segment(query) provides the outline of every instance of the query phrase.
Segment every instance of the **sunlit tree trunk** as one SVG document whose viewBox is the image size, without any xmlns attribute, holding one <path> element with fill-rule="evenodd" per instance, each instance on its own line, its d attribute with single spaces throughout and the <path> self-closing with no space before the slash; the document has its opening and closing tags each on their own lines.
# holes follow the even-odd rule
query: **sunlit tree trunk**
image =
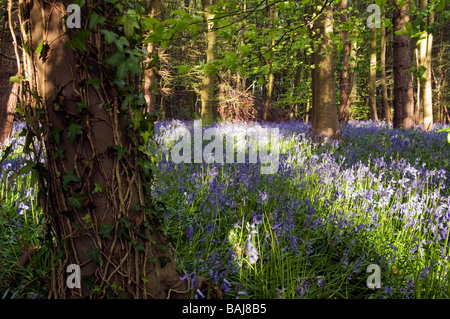
<svg viewBox="0 0 450 319">
<path fill-rule="evenodd" d="M 351 48 L 351 44 L 348 40 L 348 31 L 344 29 L 341 32 L 341 40 L 343 44 L 343 51 L 341 59 L 342 67 L 341 75 L 340 80 L 340 110 L 339 119 L 341 123 L 347 123 L 349 120 L 350 98 L 350 88 L 349 65 L 349 59 Z M 348 0 L 342 0 L 341 5 L 341 10 L 344 10 L 341 16 L 341 21 L 344 23 L 348 21 L 348 15 L 346 11 L 344 11 L 348 9 Z"/>
<path fill-rule="evenodd" d="M 424 130 L 429 131 L 433 129 L 433 114 L 432 91 L 432 77 L 431 73 L 432 63 L 431 65 L 432 57 L 432 52 L 433 34 L 425 32 L 425 38 L 420 44 L 420 65 L 425 67 L 427 69 L 422 76 L 425 80 L 421 83 L 420 96 L 420 104 L 423 109 L 423 124 Z M 423 13 L 427 10 L 428 0 L 420 0 L 420 9 Z M 433 15 L 424 18 L 427 26 L 433 23 L 434 19 Z"/>
<path fill-rule="evenodd" d="M 17 100 L 18 88 L 18 84 L 10 82 L 10 76 L 16 76 L 18 71 L 17 66 L 12 38 L 8 33 L 8 23 L 1 27 L 4 31 L 0 33 L 0 146 L 1 148 L 6 138 L 10 137 L 12 130 Z M 13 20 L 10 24 L 14 24 Z M 5 10 L 7 5 L 5 4 Z"/>
<path fill-rule="evenodd" d="M 158 85 L 157 76 L 157 71 L 156 64 L 158 52 L 153 42 L 149 42 L 147 46 L 147 50 L 149 54 L 149 68 L 145 71 L 144 90 L 144 95 L 148 108 L 148 112 L 154 115 L 156 111 L 157 95 L 157 83 Z M 160 0 L 149 0 L 149 13 L 151 17 L 158 17 L 161 11 L 160 6 Z"/>
<path fill-rule="evenodd" d="M 208 125 L 213 123 L 214 119 L 214 103 L 215 73 L 207 70 L 203 78 L 203 84 L 201 92 L 202 109 L 201 110 L 201 117 L 203 124 Z M 205 17 L 208 25 L 207 38 L 206 64 L 208 64 L 215 60 L 216 42 L 216 33 L 213 29 L 214 23 L 214 15 L 210 9 L 210 5 L 217 5 L 217 0 L 202 0 L 202 5 Z"/>
<path fill-rule="evenodd" d="M 332 139 L 340 138 L 337 134 L 340 128 L 337 114 L 335 88 L 333 57 L 332 47 L 333 43 L 330 34 L 333 30 L 333 12 L 330 6 L 314 21 L 314 28 L 321 38 L 316 42 L 313 55 L 313 60 L 314 68 L 312 72 L 313 76 L 312 83 L 312 100 L 313 106 L 312 123 L 313 133 L 315 136 L 322 135 Z"/>
<path fill-rule="evenodd" d="M 411 67 L 411 48 L 410 39 L 408 34 L 394 34 L 398 31 L 406 31 L 406 25 L 410 20 L 409 16 L 410 8 L 410 0 L 395 0 L 394 3 L 396 7 L 394 11 L 393 20 L 394 39 L 393 48 L 394 82 L 394 127 L 398 128 L 400 127 L 408 129 L 414 128 L 414 104 L 412 78 L 411 73 L 408 71 Z"/>
<path fill-rule="evenodd" d="M 186 296 L 186 283 L 181 282 L 171 250 L 158 226 L 158 213 L 150 213 L 152 205 L 150 189 L 143 187 L 149 180 L 139 162 L 148 160 L 148 156 L 138 151 L 139 137 L 130 133 L 127 118 L 132 118 L 131 109 L 122 103 L 124 99 L 114 83 L 115 74 L 101 61 L 116 50 L 115 46 L 107 45 L 97 26 L 86 40 L 86 52 L 66 46 L 67 42 L 79 33 L 76 29 L 67 30 L 65 25 L 66 3 L 62 1 L 19 1 L 22 44 L 29 42 L 29 48 L 22 56 L 25 71 L 24 86 L 35 95 L 24 94 L 21 98 L 36 134 L 44 137 L 46 153 L 46 168 L 41 168 L 40 183 L 45 221 L 48 228 L 49 242 L 52 246 L 52 264 L 50 298 L 101 298 L 123 296 L 129 298 L 161 298 Z M 113 5 L 100 1 L 90 1 L 91 6 L 82 7 L 82 21 L 86 22 L 88 14 L 96 10 L 105 14 L 106 26 L 114 24 L 112 19 L 120 13 Z M 68 266 L 74 264 L 80 266 L 82 279 L 80 288 L 71 289 L 67 286 Z M 32 112 L 32 105 L 40 108 L 43 112 L 40 116 Z M 86 83 L 98 78 L 98 87 Z M 43 42 L 41 54 L 34 53 Z M 127 79 L 131 84 L 135 77 L 129 75 Z"/>
<path fill-rule="evenodd" d="M 370 66 L 369 89 L 369 95 L 370 111 L 370 115 L 371 119 L 378 122 L 378 119 L 376 103 L 376 82 L 377 60 L 377 28 L 372 28 L 371 32 L 370 49 Z"/>
<path fill-rule="evenodd" d="M 385 15 L 385 7 L 384 4 L 382 8 L 381 35 L 381 51 L 380 56 L 381 74 L 382 98 L 382 103 L 384 111 L 384 115 L 386 123 L 391 123 L 391 115 L 389 102 L 388 97 L 388 92 L 386 74 L 386 47 L 387 41 L 386 30 L 386 26 L 384 21 Z"/>
</svg>

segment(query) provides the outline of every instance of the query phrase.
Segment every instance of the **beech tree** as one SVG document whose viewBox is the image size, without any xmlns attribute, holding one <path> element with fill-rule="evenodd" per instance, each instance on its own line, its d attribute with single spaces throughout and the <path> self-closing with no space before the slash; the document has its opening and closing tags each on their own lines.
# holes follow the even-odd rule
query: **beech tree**
<svg viewBox="0 0 450 319">
<path fill-rule="evenodd" d="M 314 21 L 314 28 L 319 36 L 319 40 L 315 42 L 315 46 L 313 56 L 313 60 L 314 68 L 312 72 L 312 127 L 314 135 L 323 135 L 328 138 L 335 139 L 340 137 L 337 134 L 340 128 L 337 114 L 336 101 L 336 92 L 334 76 L 334 67 L 332 50 L 333 42 L 330 35 L 333 31 L 333 12 L 332 8 L 329 4 L 327 7 L 322 8 L 323 13 L 318 16 Z"/>
<path fill-rule="evenodd" d="M 0 146 L 4 144 L 5 139 L 11 135 L 17 101 L 18 87 L 17 81 L 10 82 L 11 77 L 16 76 L 18 71 L 17 63 L 16 63 L 12 36 L 9 29 L 9 25 L 14 26 L 14 24 L 17 20 L 15 15 L 13 15 L 11 10 L 11 16 L 6 19 L 0 29 Z M 8 3 L 5 3 L 5 12 L 8 12 L 7 7 Z"/>
<path fill-rule="evenodd" d="M 394 127 L 402 127 L 411 130 L 414 126 L 414 101 L 413 94 L 412 75 L 409 71 L 411 67 L 411 47 L 409 34 L 406 28 L 406 24 L 410 21 L 409 12 L 410 14 L 410 0 L 394 0 L 395 9 L 393 15 L 393 28 L 394 32 L 393 49 L 394 92 Z"/>
<path fill-rule="evenodd" d="M 186 296 L 189 287 L 187 282 L 182 282 L 170 247 L 159 226 L 159 209 L 150 197 L 152 157 L 146 144 L 151 135 L 154 118 L 143 116 L 147 108 L 144 98 L 136 93 L 136 76 L 141 77 L 142 46 L 139 37 L 141 24 L 151 25 L 152 20 L 142 20 L 136 10 L 143 12 L 139 7 L 128 8 L 117 1 L 88 1 L 81 7 L 80 28 L 67 28 L 65 16 L 69 2 L 57 0 L 44 1 L 19 1 L 19 15 L 23 48 L 23 55 L 18 56 L 23 66 L 19 76 L 22 88 L 21 103 L 25 107 L 29 135 L 43 136 L 47 161 L 46 167 L 36 163 L 30 168 L 39 172 L 39 185 L 49 241 L 52 248 L 51 298 L 93 298 L 116 297 L 139 298 L 170 298 Z M 80 265 L 82 280 L 81 288 L 68 289 L 66 282 L 68 265 Z"/>
</svg>

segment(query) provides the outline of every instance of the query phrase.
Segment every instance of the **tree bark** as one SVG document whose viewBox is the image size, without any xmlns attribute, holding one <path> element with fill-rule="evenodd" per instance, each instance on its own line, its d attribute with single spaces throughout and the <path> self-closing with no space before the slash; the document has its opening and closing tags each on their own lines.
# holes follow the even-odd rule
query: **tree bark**
<svg viewBox="0 0 450 319">
<path fill-rule="evenodd" d="M 211 125 L 214 121 L 214 103 L 215 73 L 207 69 L 205 74 L 203 78 L 203 84 L 201 92 L 201 98 L 202 104 L 201 115 L 202 123 L 205 125 Z M 206 65 L 215 60 L 216 42 L 216 33 L 213 29 L 214 24 L 213 20 L 215 15 L 211 13 L 210 6 L 217 4 L 217 0 L 202 0 L 202 5 L 208 28 L 207 35 Z"/>
<path fill-rule="evenodd" d="M 350 98 L 350 88 L 349 65 L 349 59 L 351 48 L 351 44 L 348 40 L 348 31 L 344 29 L 341 32 L 341 40 L 343 43 L 343 53 L 341 58 L 342 68 L 340 80 L 340 108 L 339 121 L 342 123 L 347 123 L 349 120 Z M 348 0 L 342 0 L 341 5 L 341 10 L 343 10 L 341 17 L 341 22 L 348 22 L 348 15 L 346 11 L 348 8 Z"/>
<path fill-rule="evenodd" d="M 420 104 L 423 109 L 423 129 L 426 131 L 431 131 L 433 128 L 433 118 L 432 85 L 432 77 L 431 73 L 432 63 L 432 50 L 433 34 L 425 32 L 425 39 L 420 44 L 420 64 L 426 68 L 426 70 L 422 77 L 426 80 L 421 83 L 420 94 Z M 420 9 L 423 13 L 427 10 L 428 0 L 420 0 Z M 427 26 L 433 23 L 434 19 L 433 15 L 424 18 Z"/>
<path fill-rule="evenodd" d="M 382 98 L 382 102 L 384 113 L 386 123 L 389 124 L 391 121 L 391 115 L 389 102 L 388 95 L 387 81 L 386 74 L 386 47 L 387 41 L 386 30 L 386 26 L 384 21 L 385 15 L 385 8 L 384 4 L 382 8 L 381 35 L 381 51 L 380 55 L 381 73 Z"/>
<path fill-rule="evenodd" d="M 410 21 L 409 15 L 410 9 L 410 0 L 395 0 L 394 4 L 396 7 L 394 11 L 393 18 L 394 39 L 393 48 L 394 82 L 394 127 L 410 129 L 414 128 L 414 104 L 412 78 L 411 73 L 406 70 L 411 69 L 411 48 L 410 39 L 408 34 L 394 34 L 398 32 L 406 31 L 406 26 L 404 25 Z"/>
<path fill-rule="evenodd" d="M 371 120 L 378 122 L 378 119 L 376 103 L 376 86 L 377 52 L 377 30 L 374 26 L 371 31 L 370 52 L 370 67 L 369 88 L 369 92 L 370 114 Z"/>
<path fill-rule="evenodd" d="M 147 46 L 147 50 L 149 54 L 149 68 L 145 71 L 144 90 L 144 95 L 148 108 L 148 113 L 154 115 L 156 112 L 157 94 L 157 83 L 158 85 L 157 76 L 157 68 L 156 63 L 158 56 L 158 52 L 153 42 L 149 42 Z M 160 0 L 151 0 L 150 3 L 150 9 L 149 9 L 151 17 L 156 17 L 161 13 L 160 4 Z"/>
<path fill-rule="evenodd" d="M 316 44 L 313 57 L 314 68 L 312 72 L 313 76 L 312 83 L 312 91 L 313 113 L 312 120 L 313 136 L 321 135 L 331 139 L 337 139 L 341 137 L 337 135 L 340 128 L 338 119 L 336 106 L 335 83 L 334 75 L 333 54 L 332 49 L 333 43 L 330 34 L 333 30 L 333 12 L 331 7 L 327 7 L 325 12 L 314 21 L 314 27 L 321 38 Z"/>
<path fill-rule="evenodd" d="M 0 51 L 3 55 L 0 55 L 0 147 L 2 147 L 6 139 L 11 136 L 13 125 L 15 111 L 17 102 L 18 84 L 10 82 L 10 76 L 17 76 L 17 63 L 15 59 L 15 52 L 12 38 L 8 33 L 8 26 L 6 23 L 2 28 L 3 32 L 0 33 Z M 16 20 L 15 15 L 12 24 Z"/>
<path fill-rule="evenodd" d="M 29 49 L 23 55 L 26 88 L 42 98 L 37 99 L 29 95 L 21 95 L 21 104 L 27 105 L 26 111 L 37 135 L 44 138 L 47 162 L 45 168 L 41 168 L 40 185 L 43 195 L 43 208 L 50 241 L 52 245 L 52 269 L 50 298 L 104 298 L 114 296 L 124 296 L 128 298 L 151 298 L 186 297 L 187 290 L 186 283 L 181 282 L 170 248 L 158 227 L 158 216 L 150 210 L 153 206 L 150 191 L 143 185 L 148 185 L 149 179 L 139 162 L 149 158 L 138 151 L 139 137 L 129 131 L 128 119 L 133 117 L 132 110 L 122 105 L 124 99 L 119 88 L 114 84 L 115 73 L 103 62 L 104 58 L 114 53 L 117 47 L 107 45 L 97 26 L 90 37 L 86 38 L 86 52 L 67 47 L 68 41 L 78 34 L 76 29 L 66 30 L 65 21 L 66 7 L 64 1 L 19 1 L 22 44 L 29 40 Z M 94 9 L 104 13 L 108 26 L 119 13 L 113 5 L 99 1 L 91 1 L 92 6 L 82 7 L 83 22 Z M 81 287 L 71 289 L 66 285 L 67 267 L 72 264 L 80 265 L 82 278 Z M 45 53 L 39 55 L 35 53 L 40 43 L 44 43 Z M 99 87 L 87 84 L 91 79 L 100 79 Z M 39 117 L 31 106 L 39 106 L 43 112 Z M 133 82 L 136 77 L 129 75 L 125 81 Z M 124 150 L 121 157 L 118 150 Z M 83 104 L 88 108 L 80 109 Z"/>
</svg>

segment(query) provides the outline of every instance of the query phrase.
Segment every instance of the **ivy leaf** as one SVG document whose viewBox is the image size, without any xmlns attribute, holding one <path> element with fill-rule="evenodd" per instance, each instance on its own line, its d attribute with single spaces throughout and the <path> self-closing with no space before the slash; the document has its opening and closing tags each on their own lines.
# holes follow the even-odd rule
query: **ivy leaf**
<svg viewBox="0 0 450 319">
<path fill-rule="evenodd" d="M 105 224 L 101 226 L 99 230 L 99 234 L 105 238 L 112 240 L 112 238 L 111 234 L 110 234 L 115 227 L 113 224 Z"/>
<path fill-rule="evenodd" d="M 120 161 L 124 154 L 127 153 L 127 149 L 119 145 L 117 145 L 112 148 L 115 149 L 118 153 L 118 161 Z"/>
<path fill-rule="evenodd" d="M 69 134 L 69 140 L 71 144 L 73 144 L 77 135 L 81 135 L 82 133 L 82 126 L 77 125 L 75 124 L 71 121 L 68 127 L 67 126 L 67 130 Z"/>
<path fill-rule="evenodd" d="M 109 44 L 113 43 L 118 37 L 119 36 L 115 33 L 111 31 L 105 29 L 101 29 L 100 31 L 105 37 L 106 42 Z"/>
<path fill-rule="evenodd" d="M 74 182 L 76 183 L 81 182 L 81 178 L 75 175 L 74 173 L 74 169 L 71 169 L 67 174 L 62 177 L 63 181 L 63 187 L 66 188 L 66 187 L 69 183 Z"/>
<path fill-rule="evenodd" d="M 69 205 L 68 203 L 69 208 L 75 208 L 79 210 L 82 210 L 83 208 L 83 202 L 86 198 L 87 197 L 81 194 L 76 194 L 76 195 L 69 197 L 68 196 Z"/>
<path fill-rule="evenodd" d="M 92 247 L 86 251 L 85 255 L 93 260 L 97 266 L 100 266 L 99 255 L 100 249 L 97 247 Z"/>
<path fill-rule="evenodd" d="M 163 268 L 167 265 L 167 264 L 171 262 L 171 259 L 169 257 L 165 256 L 160 256 L 158 259 L 160 263 L 162 269 Z"/>
</svg>

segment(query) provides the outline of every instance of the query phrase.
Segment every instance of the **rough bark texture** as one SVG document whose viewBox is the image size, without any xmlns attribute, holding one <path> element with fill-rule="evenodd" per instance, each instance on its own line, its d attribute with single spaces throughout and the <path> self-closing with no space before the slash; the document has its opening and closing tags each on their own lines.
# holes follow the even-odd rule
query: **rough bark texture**
<svg viewBox="0 0 450 319">
<path fill-rule="evenodd" d="M 420 104 L 423 109 L 423 124 L 424 130 L 429 131 L 433 129 L 433 118 L 432 85 L 432 76 L 431 72 L 432 64 L 432 50 L 433 34 L 429 33 L 425 33 L 425 39 L 420 44 L 420 65 L 424 66 L 426 69 L 422 77 L 426 80 L 421 83 L 420 94 Z M 428 0 L 420 0 L 420 11 L 427 11 Z M 433 16 L 429 16 L 424 18 L 426 25 L 433 23 Z"/>
<path fill-rule="evenodd" d="M 314 136 L 323 135 L 329 138 L 334 139 L 339 138 L 338 133 L 340 127 L 337 114 L 335 89 L 334 70 L 332 50 L 326 51 L 334 45 L 329 33 L 333 31 L 333 12 L 331 7 L 314 21 L 314 27 L 322 38 L 316 44 L 313 57 L 314 68 L 312 72 L 313 76 L 312 82 L 313 108 L 312 126 Z"/>
<path fill-rule="evenodd" d="M 377 57 L 377 29 L 373 27 L 371 31 L 370 52 L 370 66 L 369 89 L 370 114 L 371 120 L 379 122 L 378 121 L 376 102 L 376 79 Z"/>
<path fill-rule="evenodd" d="M 121 108 L 122 99 L 116 87 L 112 85 L 114 72 L 108 71 L 101 61 L 115 49 L 106 45 L 98 30 L 93 32 L 93 36 L 86 39 L 88 51 L 83 54 L 70 48 L 64 48 L 65 42 L 78 31 L 70 30 L 69 35 L 65 35 L 65 24 L 66 4 L 61 1 L 28 1 L 20 0 L 20 15 L 22 30 L 22 41 L 30 43 L 30 55 L 24 53 L 23 58 L 27 80 L 23 85 L 43 98 L 37 101 L 28 95 L 22 98 L 31 105 L 38 103 L 44 112 L 40 119 L 43 134 L 47 155 L 46 177 L 40 181 L 44 191 L 43 206 L 47 225 L 55 239 L 53 260 L 56 265 L 52 270 L 51 298 L 104 298 L 110 295 L 124 295 L 129 298 L 166 298 L 186 295 L 186 283 L 181 283 L 170 248 L 158 228 L 157 219 L 145 210 L 151 203 L 148 199 L 150 195 L 143 186 L 146 178 L 137 162 L 141 156 L 137 149 L 139 142 L 137 137 L 127 134 L 126 117 L 131 117 L 130 110 Z M 80 265 L 83 278 L 81 289 L 70 289 L 66 286 L 67 268 L 71 264 Z M 111 9 L 107 4 L 99 2 L 107 19 L 111 19 Z M 100 78 L 99 89 L 87 84 L 87 79 Z M 44 39 L 46 53 L 38 55 L 34 52 Z M 69 133 L 68 127 L 81 126 L 81 134 Z M 128 151 L 119 161 L 117 145 Z M 82 8 L 84 22 L 91 8 Z M 78 103 L 85 103 L 89 108 L 80 111 Z M 67 179 L 67 175 L 76 175 L 79 179 Z M 96 191 L 96 184 L 103 189 Z M 36 124 L 34 129 L 39 130 Z"/>
<path fill-rule="evenodd" d="M 341 40 L 343 43 L 343 51 L 341 59 L 342 67 L 341 75 L 340 80 L 340 110 L 339 119 L 341 123 L 346 123 L 349 121 L 350 103 L 350 88 L 349 65 L 349 59 L 351 48 L 351 44 L 348 40 L 348 31 L 342 29 L 341 34 Z M 348 10 L 348 0 L 342 0 L 341 5 L 341 10 Z M 341 22 L 348 22 L 348 14 L 344 11 L 341 15 Z"/>
<path fill-rule="evenodd" d="M 386 124 L 391 122 L 391 113 L 389 104 L 388 93 L 386 74 L 386 46 L 387 42 L 386 27 L 384 22 L 385 14 L 385 9 L 383 5 L 382 9 L 381 34 L 381 50 L 380 54 L 381 74 L 381 78 L 380 80 L 382 88 L 382 102 Z"/>
<path fill-rule="evenodd" d="M 409 15 L 410 9 L 410 0 L 396 0 L 395 2 L 396 8 L 393 15 L 394 40 L 393 47 L 394 81 L 394 127 L 398 128 L 401 127 L 408 129 L 412 129 L 414 126 L 414 100 L 413 95 L 412 74 L 406 70 L 411 69 L 411 48 L 410 39 L 408 34 L 394 34 L 398 31 L 406 31 L 406 27 L 405 24 L 410 21 Z M 404 6 L 400 6 L 402 2 Z"/>
<path fill-rule="evenodd" d="M 206 72 L 203 78 L 203 83 L 201 93 L 202 108 L 201 111 L 201 117 L 203 124 L 208 125 L 213 123 L 214 119 L 214 99 L 215 75 L 210 72 Z M 213 29 L 214 21 L 213 23 L 214 15 L 210 10 L 210 6 L 216 4 L 218 0 L 202 0 L 202 5 L 208 27 L 207 38 L 206 63 L 207 64 L 214 60 L 215 60 L 216 42 L 216 33 Z"/>
<path fill-rule="evenodd" d="M 8 32 L 8 25 L 6 24 L 2 27 L 4 31 L 0 33 L 0 51 L 3 55 L 0 55 L 0 148 L 6 139 L 11 135 L 17 101 L 18 87 L 18 83 L 10 83 L 10 77 L 17 75 L 17 63 L 13 56 L 15 56 L 13 43 L 11 35 Z"/>
</svg>

